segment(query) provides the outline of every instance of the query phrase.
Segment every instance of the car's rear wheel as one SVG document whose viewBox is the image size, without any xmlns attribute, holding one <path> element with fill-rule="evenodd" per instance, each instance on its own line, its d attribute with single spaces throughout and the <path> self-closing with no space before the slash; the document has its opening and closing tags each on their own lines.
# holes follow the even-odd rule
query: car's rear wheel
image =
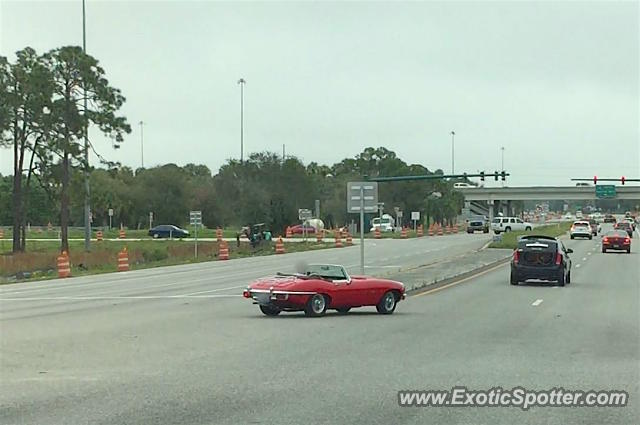
<svg viewBox="0 0 640 425">
<path fill-rule="evenodd" d="M 511 228 L 509 227 L 505 227 L 504 231 L 506 232 L 510 232 L 511 230 Z"/>
<path fill-rule="evenodd" d="M 324 315 L 326 311 L 327 307 L 327 300 L 325 296 L 321 294 L 316 294 L 309 298 L 306 304 L 305 309 L 305 315 L 312 317 L 316 317 Z"/>
<path fill-rule="evenodd" d="M 266 305 L 260 305 L 259 307 L 262 313 L 268 316 L 276 316 L 280 314 L 281 310 L 275 307 Z"/>
<path fill-rule="evenodd" d="M 602 253 L 606 253 L 608 251 L 604 248 L 602 248 Z"/>
<path fill-rule="evenodd" d="M 558 279 L 558 285 L 561 286 L 565 286 L 565 273 L 564 269 L 565 268 L 561 269 L 559 278 Z"/>
<path fill-rule="evenodd" d="M 569 284 L 571 283 L 571 273 L 570 270 L 567 274 L 566 279 L 566 283 Z"/>
<path fill-rule="evenodd" d="M 570 238 L 573 239 L 575 238 L 574 235 L 571 235 Z"/>
<path fill-rule="evenodd" d="M 383 296 L 379 302 L 376 307 L 378 313 L 383 314 L 392 314 L 394 311 L 397 304 L 397 300 L 395 294 L 391 291 L 387 291 Z"/>
<path fill-rule="evenodd" d="M 510 284 L 513 285 L 518 285 L 519 281 L 518 283 L 517 275 L 512 271 L 510 275 Z"/>
<path fill-rule="evenodd" d="M 627 254 L 629 254 L 631 253 L 630 249 L 627 249 L 626 253 L 627 251 Z"/>
<path fill-rule="evenodd" d="M 350 310 L 350 308 L 349 307 L 346 307 L 342 308 L 338 308 L 336 309 L 339 314 L 347 314 Z"/>
<path fill-rule="evenodd" d="M 155 239 L 159 238 L 159 234 L 158 233 L 154 233 L 152 237 Z"/>
</svg>

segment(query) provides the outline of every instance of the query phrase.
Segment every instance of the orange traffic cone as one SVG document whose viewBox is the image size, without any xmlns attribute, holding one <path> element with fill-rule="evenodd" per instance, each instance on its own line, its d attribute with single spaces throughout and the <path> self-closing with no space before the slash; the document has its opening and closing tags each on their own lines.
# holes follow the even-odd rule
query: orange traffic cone
<svg viewBox="0 0 640 425">
<path fill-rule="evenodd" d="M 443 236 L 444 232 L 443 233 L 443 229 L 441 225 L 438 225 L 437 231 L 437 235 L 439 236 Z"/>
<path fill-rule="evenodd" d="M 124 229 L 121 229 L 119 232 L 119 237 L 120 239 L 124 239 L 126 238 L 126 234 Z"/>
<path fill-rule="evenodd" d="M 316 239 L 317 243 L 322 243 L 323 239 L 323 235 L 324 229 L 318 229 L 316 232 Z"/>
<path fill-rule="evenodd" d="M 4 237 L 4 229 L 2 228 L 0 228 L 0 239 L 3 239 Z"/>
<path fill-rule="evenodd" d="M 351 235 L 348 231 L 346 237 L 346 242 L 347 246 L 352 246 L 353 244 L 353 240 Z"/>
<path fill-rule="evenodd" d="M 423 225 L 419 225 L 417 229 L 417 237 L 420 237 L 424 236 Z"/>
<path fill-rule="evenodd" d="M 380 229 L 379 227 L 376 227 L 374 231 L 374 235 L 375 239 L 379 239 L 381 238 L 381 234 Z"/>
<path fill-rule="evenodd" d="M 48 222 L 47 229 L 49 232 L 53 231 L 53 227 L 51 222 Z"/>
<path fill-rule="evenodd" d="M 124 271 L 128 271 L 129 269 L 129 262 L 127 249 L 125 246 L 122 250 L 118 252 L 117 261 L 117 269 L 119 272 Z"/>
<path fill-rule="evenodd" d="M 216 230 L 216 238 L 218 242 L 221 242 L 222 240 L 223 235 L 222 230 L 219 226 Z"/>
<path fill-rule="evenodd" d="M 341 239 L 341 231 L 339 230 L 338 229 L 335 233 L 335 247 L 338 248 L 342 248 L 343 246 Z"/>
<path fill-rule="evenodd" d="M 407 231 L 407 230 L 404 226 L 401 231 L 401 238 L 403 239 L 407 239 L 408 236 Z"/>
<path fill-rule="evenodd" d="M 435 232 L 433 223 L 429 226 L 428 231 L 428 236 L 434 236 Z"/>
<path fill-rule="evenodd" d="M 99 230 L 99 231 L 96 232 L 96 240 L 99 241 L 103 241 L 103 232 Z"/>
<path fill-rule="evenodd" d="M 228 260 L 229 258 L 229 250 L 228 245 L 226 241 L 221 241 L 219 244 L 219 252 L 218 256 L 219 260 Z"/>
<path fill-rule="evenodd" d="M 293 233 L 292 232 L 291 227 L 287 226 L 285 235 L 287 239 L 288 238 L 292 238 L 293 237 Z"/>
<path fill-rule="evenodd" d="M 280 236 L 276 242 L 275 249 L 275 253 L 278 254 L 283 254 L 285 253 L 284 244 L 281 237 Z"/>
<path fill-rule="evenodd" d="M 57 261 L 58 277 L 63 278 L 70 277 L 71 275 L 70 262 L 69 257 L 66 251 L 63 251 L 60 256 L 57 257 Z"/>
</svg>

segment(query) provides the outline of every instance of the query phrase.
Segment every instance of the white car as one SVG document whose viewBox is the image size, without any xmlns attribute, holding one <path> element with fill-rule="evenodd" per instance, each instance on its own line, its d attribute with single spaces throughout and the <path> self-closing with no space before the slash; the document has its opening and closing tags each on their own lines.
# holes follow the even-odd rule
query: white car
<svg viewBox="0 0 640 425">
<path fill-rule="evenodd" d="M 380 232 L 384 233 L 385 232 L 390 232 L 394 231 L 393 223 L 391 217 L 386 215 L 381 218 L 377 217 L 372 219 L 372 226 L 370 230 L 372 232 L 374 232 L 376 228 L 379 228 Z"/>
<path fill-rule="evenodd" d="M 573 217 L 571 213 L 567 213 L 563 218 L 566 220 L 570 220 L 574 218 Z"/>
<path fill-rule="evenodd" d="M 581 211 L 577 211 L 575 215 L 576 217 L 576 219 L 583 219 L 583 213 Z"/>
<path fill-rule="evenodd" d="M 497 217 L 492 220 L 491 224 L 491 228 L 496 235 L 502 232 L 517 231 L 529 231 L 533 229 L 533 224 L 524 221 L 517 217 Z"/>
<path fill-rule="evenodd" d="M 454 188 L 475 188 L 476 186 L 467 183 L 457 182 L 459 183 L 454 183 Z"/>
<path fill-rule="evenodd" d="M 575 221 L 572 226 L 570 230 L 570 235 L 571 239 L 578 237 L 584 237 L 592 240 L 592 231 L 590 223 L 587 221 Z"/>
</svg>

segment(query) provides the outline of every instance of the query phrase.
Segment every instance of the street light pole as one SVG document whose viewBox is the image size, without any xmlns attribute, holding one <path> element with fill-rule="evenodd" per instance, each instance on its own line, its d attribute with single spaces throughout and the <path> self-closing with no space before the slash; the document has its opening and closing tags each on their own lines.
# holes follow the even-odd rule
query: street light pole
<svg viewBox="0 0 640 425">
<path fill-rule="evenodd" d="M 141 148 L 141 168 L 144 168 L 144 159 L 143 136 L 143 128 L 144 122 L 142 121 L 139 122 L 140 128 Z"/>
<path fill-rule="evenodd" d="M 243 163 L 243 109 L 244 99 L 243 92 L 244 86 L 247 82 L 242 78 L 238 79 L 238 83 L 240 86 L 240 99 L 241 103 L 240 114 L 241 127 L 240 136 L 240 162 Z"/>
<path fill-rule="evenodd" d="M 451 166 L 452 174 L 455 174 L 454 167 L 454 143 L 455 131 L 451 131 L 452 140 L 451 151 Z"/>
<path fill-rule="evenodd" d="M 91 239 L 90 207 L 90 193 L 89 170 L 89 154 L 88 131 L 88 123 L 86 121 L 84 131 L 84 180 L 85 186 L 84 209 L 84 243 L 85 251 L 90 251 Z M 85 0 L 82 0 L 82 23 L 83 45 L 83 51 L 86 55 L 86 13 Z M 86 88 L 84 86 L 84 113 L 86 119 L 87 103 Z"/>
</svg>

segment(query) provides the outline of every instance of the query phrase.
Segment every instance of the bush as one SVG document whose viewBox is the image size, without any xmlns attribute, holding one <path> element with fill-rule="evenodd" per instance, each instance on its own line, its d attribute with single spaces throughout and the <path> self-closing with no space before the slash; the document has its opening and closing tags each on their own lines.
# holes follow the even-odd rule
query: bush
<svg viewBox="0 0 640 425">
<path fill-rule="evenodd" d="M 168 253 L 166 249 L 156 248 L 148 251 L 143 251 L 142 255 L 145 262 L 149 263 L 150 262 L 160 261 L 164 260 L 168 258 Z"/>
</svg>

